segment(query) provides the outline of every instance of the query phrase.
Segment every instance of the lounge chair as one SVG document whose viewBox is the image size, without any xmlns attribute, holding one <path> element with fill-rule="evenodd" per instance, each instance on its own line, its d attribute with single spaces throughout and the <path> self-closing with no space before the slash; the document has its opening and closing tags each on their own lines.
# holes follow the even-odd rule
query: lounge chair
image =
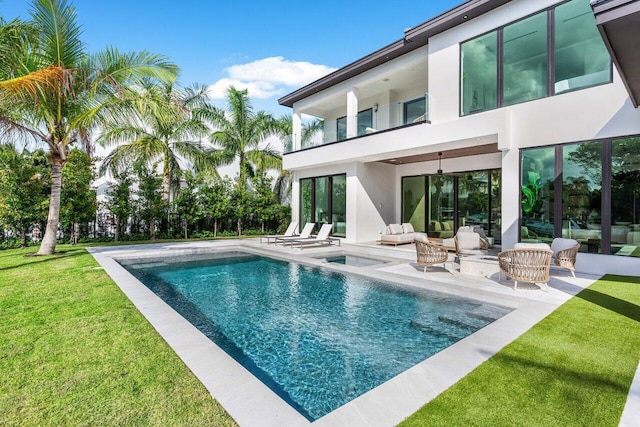
<svg viewBox="0 0 640 427">
<path fill-rule="evenodd" d="M 333 224 L 323 224 L 320 230 L 316 236 L 303 239 L 293 239 L 287 242 L 289 244 L 293 247 L 294 246 L 299 245 L 301 249 L 308 245 L 330 245 L 337 241 L 339 247 L 340 245 L 340 240 L 337 238 L 333 238 L 329 236 L 332 230 Z"/>
<path fill-rule="evenodd" d="M 281 243 L 286 244 L 286 243 L 296 239 L 302 239 L 309 238 L 315 227 L 315 223 L 306 223 L 299 236 L 291 236 L 275 237 L 275 243 Z"/>
<path fill-rule="evenodd" d="M 448 253 L 447 249 L 423 239 L 415 239 L 414 241 L 416 249 L 417 259 L 418 265 L 424 267 L 423 273 L 426 272 L 427 267 L 436 264 L 443 264 L 446 270 L 446 263 L 448 260 Z"/>
<path fill-rule="evenodd" d="M 514 289 L 517 289 L 518 281 L 537 284 L 544 285 L 544 290 L 548 291 L 548 284 L 551 259 L 553 252 L 549 249 L 538 247 L 517 247 L 519 248 L 509 249 L 498 254 L 498 261 L 501 272 L 515 281 Z"/>
<path fill-rule="evenodd" d="M 579 252 L 580 244 L 576 239 L 556 238 L 551 242 L 551 249 L 553 252 L 553 262 L 555 266 L 567 269 L 571 272 L 572 276 L 575 277 L 575 266 L 578 250 Z"/>
<path fill-rule="evenodd" d="M 277 238 L 288 237 L 294 237 L 298 224 L 296 221 L 292 221 L 288 227 L 283 235 L 269 235 L 260 237 L 260 243 L 263 243 L 265 240 L 267 244 L 271 243 L 275 243 Z"/>
</svg>

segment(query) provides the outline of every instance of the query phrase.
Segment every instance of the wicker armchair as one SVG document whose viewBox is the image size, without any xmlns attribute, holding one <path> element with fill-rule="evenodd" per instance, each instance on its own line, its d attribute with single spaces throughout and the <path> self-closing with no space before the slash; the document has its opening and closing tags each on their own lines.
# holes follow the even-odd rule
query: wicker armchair
<svg viewBox="0 0 640 427">
<path fill-rule="evenodd" d="M 554 254 L 553 259 L 554 265 L 563 268 L 568 269 L 574 278 L 575 276 L 575 265 L 578 251 L 580 247 L 580 243 L 573 239 L 557 238 L 552 241 L 551 248 Z"/>
<path fill-rule="evenodd" d="M 424 240 L 418 239 L 414 240 L 417 256 L 417 262 L 419 266 L 423 266 L 426 273 L 426 267 L 437 264 L 445 264 L 448 260 L 448 253 L 447 249 Z"/>
<path fill-rule="evenodd" d="M 515 282 L 514 289 L 517 289 L 518 281 L 537 284 L 543 284 L 546 291 L 548 291 L 548 286 L 551 258 L 553 253 L 550 249 L 534 248 L 515 248 L 498 253 L 498 260 L 500 269 L 507 277 L 512 278 Z"/>
</svg>

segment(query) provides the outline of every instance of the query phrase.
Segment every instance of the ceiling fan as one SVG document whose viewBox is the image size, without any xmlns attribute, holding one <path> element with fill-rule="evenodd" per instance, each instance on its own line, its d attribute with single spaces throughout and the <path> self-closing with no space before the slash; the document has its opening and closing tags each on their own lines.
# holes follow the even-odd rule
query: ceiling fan
<svg viewBox="0 0 640 427">
<path fill-rule="evenodd" d="M 443 154 L 442 152 L 438 152 L 438 166 L 437 175 L 442 176 L 443 174 L 443 170 L 441 164 Z M 452 176 L 462 175 L 462 173 L 460 172 L 448 172 L 447 175 Z"/>
</svg>

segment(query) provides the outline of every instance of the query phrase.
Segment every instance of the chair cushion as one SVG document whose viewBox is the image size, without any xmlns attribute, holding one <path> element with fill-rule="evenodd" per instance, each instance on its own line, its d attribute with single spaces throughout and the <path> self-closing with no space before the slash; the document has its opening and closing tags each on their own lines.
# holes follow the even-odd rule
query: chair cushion
<svg viewBox="0 0 640 427">
<path fill-rule="evenodd" d="M 404 233 L 411 233 L 415 232 L 414 228 L 411 223 L 404 223 L 401 225 Z"/>
<path fill-rule="evenodd" d="M 569 249 L 575 247 L 578 243 L 577 241 L 573 239 L 560 238 L 556 238 L 552 241 L 551 245 L 551 249 L 554 253 L 555 254 L 560 251 L 562 250 Z"/>
<path fill-rule="evenodd" d="M 447 231 L 451 231 L 452 229 L 452 224 L 451 224 L 447 221 L 446 221 L 442 223 L 442 230 Z"/>
<path fill-rule="evenodd" d="M 389 229 L 389 233 L 387 234 L 402 234 L 403 232 L 402 226 L 399 224 L 389 224 L 388 229 Z"/>
<path fill-rule="evenodd" d="M 514 248 L 519 249 L 533 248 L 542 249 L 550 249 L 549 245 L 545 243 L 533 243 L 523 242 L 519 242 L 514 245 Z"/>
<path fill-rule="evenodd" d="M 458 242 L 458 248 L 461 250 L 472 250 L 481 249 L 480 242 L 480 238 L 478 234 L 473 232 L 461 232 L 456 235 Z"/>
</svg>

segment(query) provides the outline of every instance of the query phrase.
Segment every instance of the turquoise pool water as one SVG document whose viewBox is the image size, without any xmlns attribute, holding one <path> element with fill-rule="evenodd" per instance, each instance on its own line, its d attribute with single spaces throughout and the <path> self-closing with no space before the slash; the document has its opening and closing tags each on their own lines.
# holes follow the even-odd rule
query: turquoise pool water
<svg viewBox="0 0 640 427">
<path fill-rule="evenodd" d="M 426 291 L 419 292 L 353 275 L 340 274 L 322 269 L 238 252 L 219 254 L 211 259 L 185 259 L 126 260 L 120 262 L 142 282 L 309 420 L 314 420 L 332 411 L 508 313 L 511 309 Z"/>
</svg>

